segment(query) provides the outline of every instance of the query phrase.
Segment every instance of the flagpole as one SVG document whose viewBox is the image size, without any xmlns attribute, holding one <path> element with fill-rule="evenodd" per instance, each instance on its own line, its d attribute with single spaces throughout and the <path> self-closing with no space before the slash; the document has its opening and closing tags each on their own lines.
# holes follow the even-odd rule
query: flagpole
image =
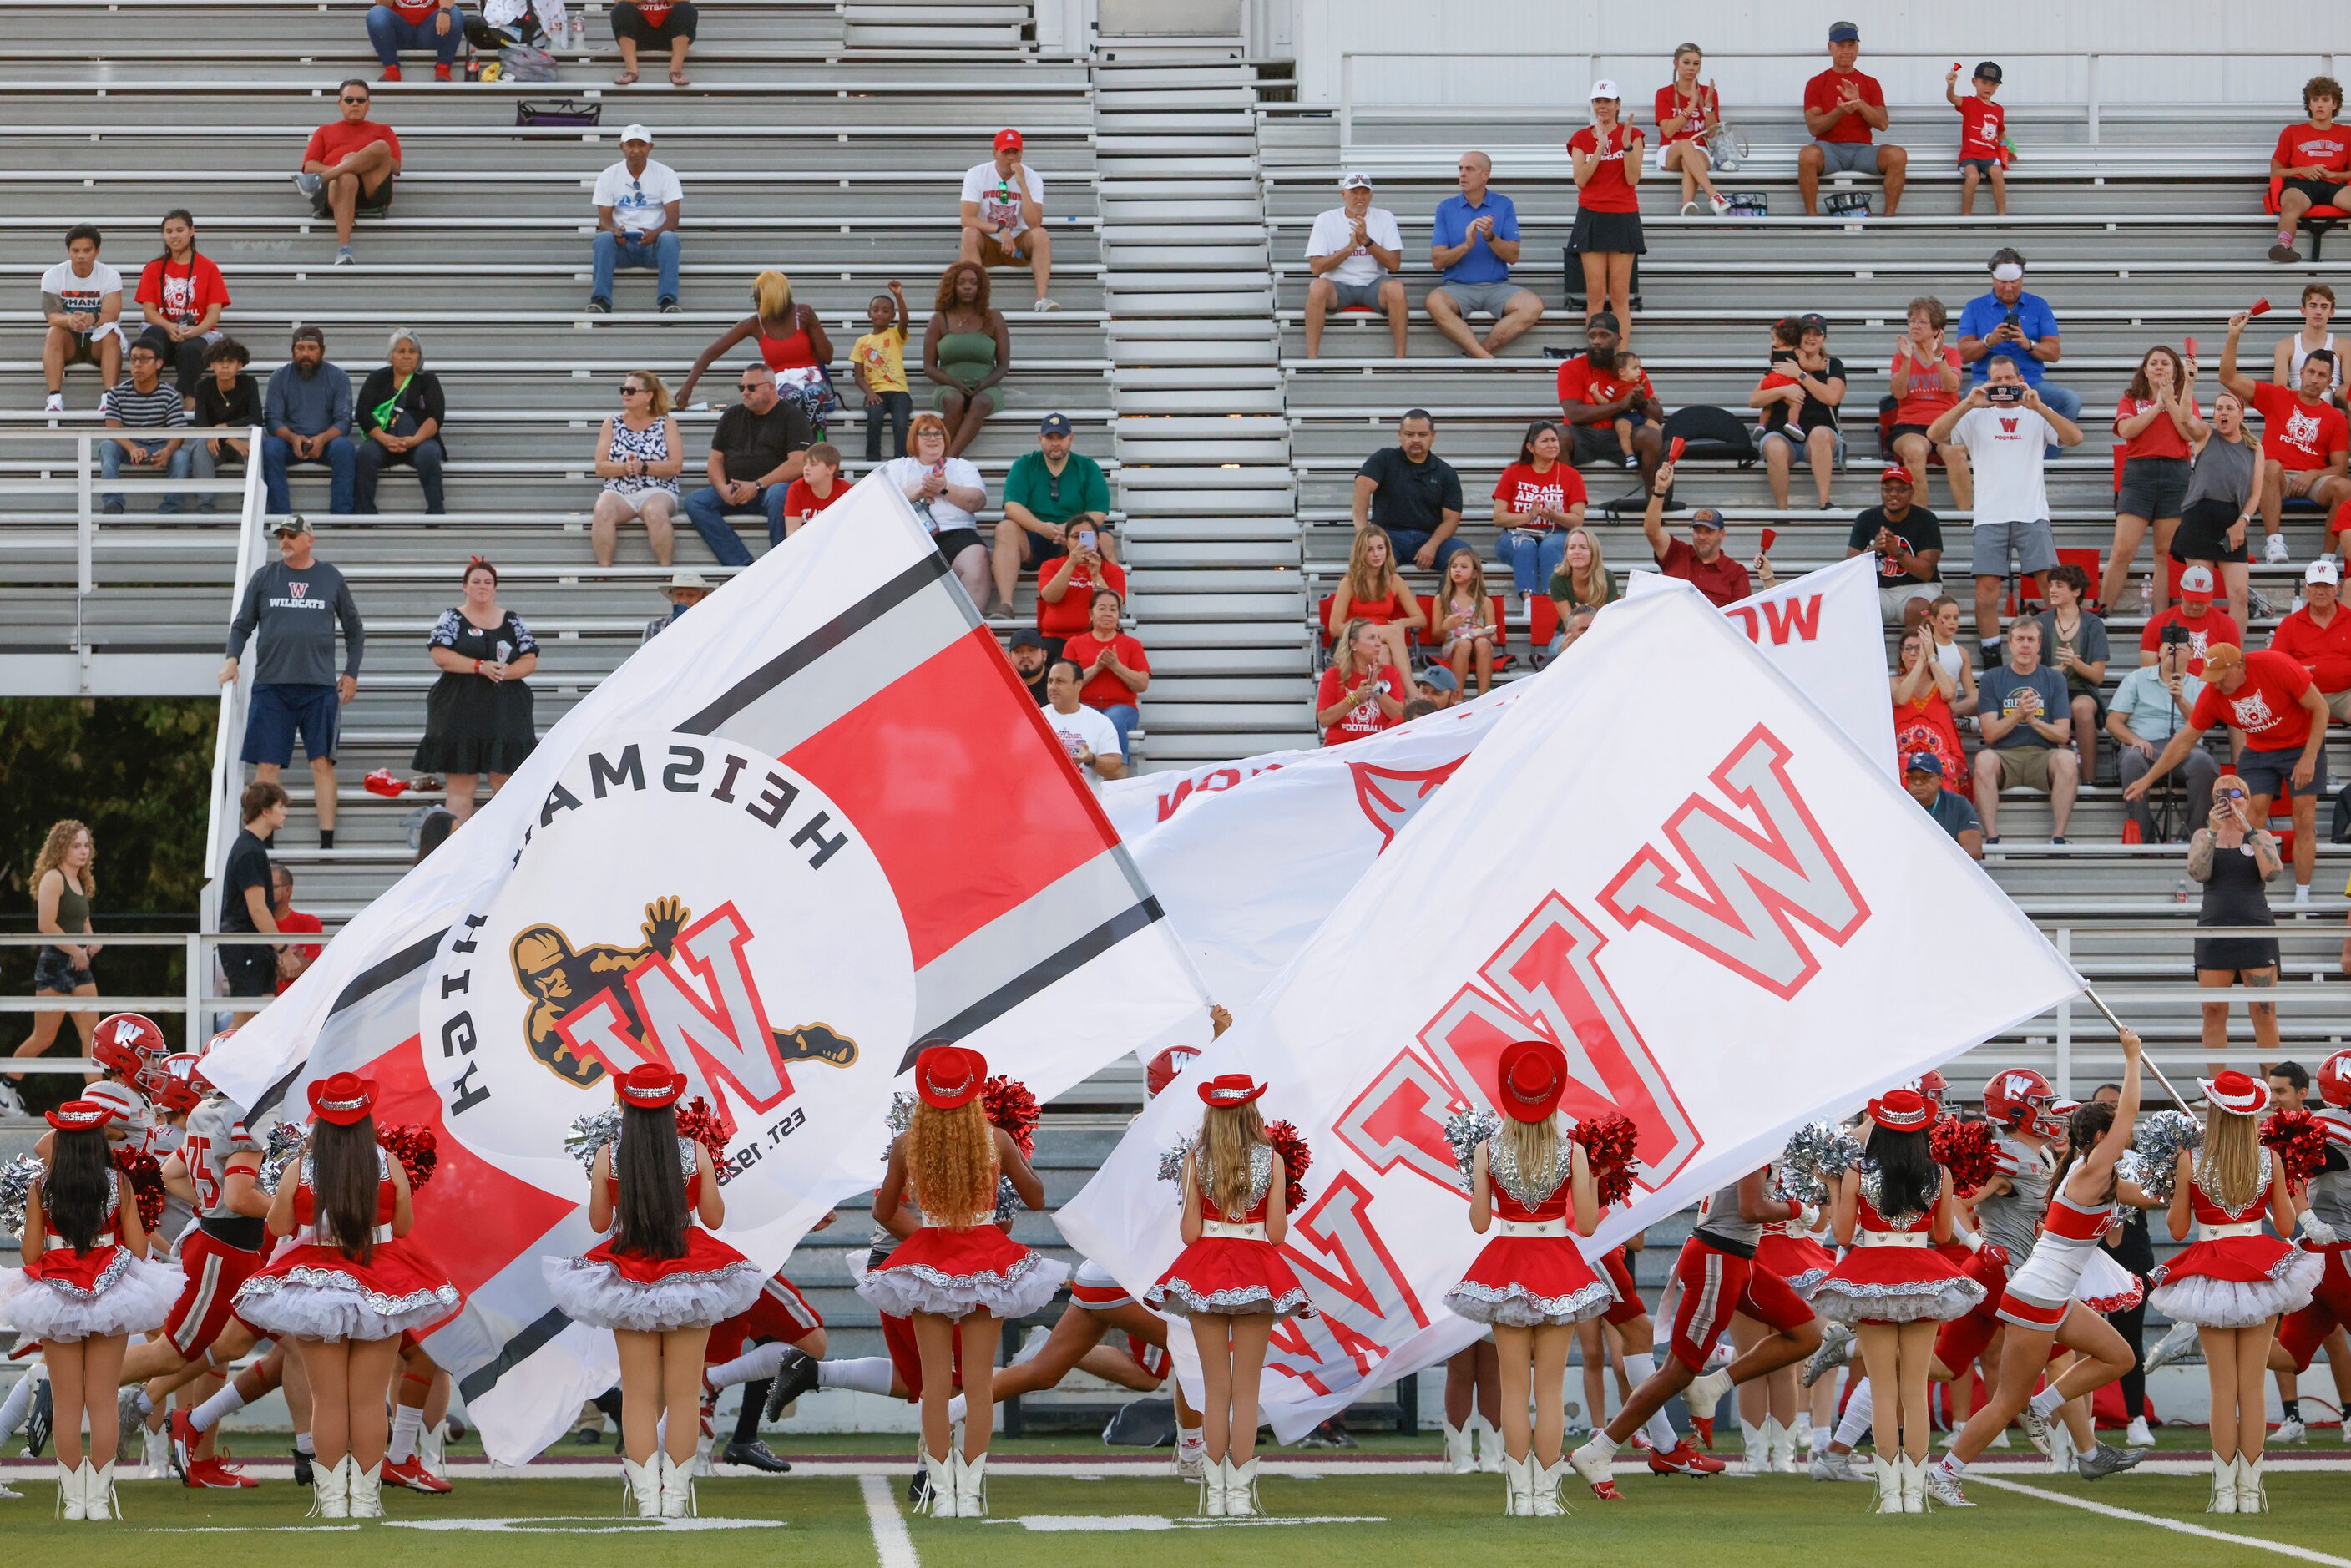
<svg viewBox="0 0 2351 1568">
<path fill-rule="evenodd" d="M 2184 1108 L 2189 1103 L 2170 1082 L 2158 1064 L 2143 1051 L 2140 1061 L 2163 1087 L 2174 1104 Z M 2119 1018 L 2093 988 L 2085 986 L 2083 993 L 2119 1034 L 2126 1027 Z"/>
</svg>

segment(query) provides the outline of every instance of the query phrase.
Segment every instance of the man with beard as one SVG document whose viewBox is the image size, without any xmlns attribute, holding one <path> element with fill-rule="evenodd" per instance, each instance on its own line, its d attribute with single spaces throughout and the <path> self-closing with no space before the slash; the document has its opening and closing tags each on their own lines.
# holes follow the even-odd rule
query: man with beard
<svg viewBox="0 0 2351 1568">
<path fill-rule="evenodd" d="M 354 503 L 356 452 L 349 434 L 353 417 L 353 390 L 345 371 L 326 360 L 323 331 L 314 325 L 299 326 L 292 335 L 289 361 L 272 373 L 266 390 L 262 457 L 268 510 L 278 517 L 294 511 L 287 479 L 287 468 L 297 463 L 324 463 L 330 468 L 330 514 L 350 514 Z"/>
<path fill-rule="evenodd" d="M 1035 630 L 1024 628 L 1012 633 L 1008 643 L 1008 656 L 1029 693 L 1040 707 L 1047 706 L 1050 652 L 1044 637 Z"/>
<path fill-rule="evenodd" d="M 1622 455 L 1614 428 L 1615 419 L 1634 414 L 1642 416 L 1632 435 L 1644 495 L 1651 491 L 1662 457 L 1661 428 L 1666 415 L 1645 372 L 1620 382 L 1615 374 L 1622 340 L 1621 324 L 1614 313 L 1604 310 L 1593 314 L 1585 329 L 1587 352 L 1563 361 L 1556 376 L 1556 390 L 1570 433 L 1572 446 L 1567 459 L 1575 465 L 1621 464 Z"/>
</svg>

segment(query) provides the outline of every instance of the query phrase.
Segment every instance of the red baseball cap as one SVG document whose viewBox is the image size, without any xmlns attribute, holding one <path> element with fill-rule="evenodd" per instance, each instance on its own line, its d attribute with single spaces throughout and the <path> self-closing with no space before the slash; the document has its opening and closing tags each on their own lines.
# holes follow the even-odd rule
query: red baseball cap
<svg viewBox="0 0 2351 1568">
<path fill-rule="evenodd" d="M 1907 468 L 1899 465 L 1888 465 L 1881 469 L 1880 479 L 1881 484 L 1896 483 L 1915 488 L 1915 479 Z"/>
<path fill-rule="evenodd" d="M 308 1085 L 306 1095 L 317 1119 L 339 1125 L 353 1125 L 371 1113 L 375 1091 L 374 1082 L 349 1072 L 338 1072 Z"/>
<path fill-rule="evenodd" d="M 924 1051 L 917 1059 L 915 1068 L 915 1091 L 924 1103 L 937 1109 L 956 1109 L 969 1103 L 981 1092 L 987 1075 L 987 1061 L 978 1051 L 953 1045 L 938 1045 Z"/>
<path fill-rule="evenodd" d="M 1024 144 L 1022 133 L 1015 129 L 1007 128 L 998 131 L 994 139 L 995 151 L 1020 151 Z"/>
</svg>

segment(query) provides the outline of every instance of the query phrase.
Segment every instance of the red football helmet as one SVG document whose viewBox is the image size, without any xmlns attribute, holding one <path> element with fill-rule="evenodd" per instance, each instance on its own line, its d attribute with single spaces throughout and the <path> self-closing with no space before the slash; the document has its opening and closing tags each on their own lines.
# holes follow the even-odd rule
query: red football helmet
<svg viewBox="0 0 2351 1568">
<path fill-rule="evenodd" d="M 1985 1086 L 1983 1100 L 1985 1114 L 1997 1127 L 2053 1138 L 2064 1134 L 2064 1116 L 2056 1110 L 2061 1099 L 2044 1076 L 2030 1068 L 1999 1071 Z"/>
<path fill-rule="evenodd" d="M 2331 1108 L 2351 1110 L 2351 1049 L 2333 1053 L 2321 1064 L 2315 1075 L 2315 1082 L 2325 1104 Z"/>
<path fill-rule="evenodd" d="M 1187 1045 L 1175 1045 L 1155 1055 L 1145 1066 L 1146 1096 L 1155 1098 L 1201 1053 L 1198 1048 Z"/>
<path fill-rule="evenodd" d="M 157 1063 L 151 1076 L 150 1096 L 153 1103 L 167 1113 L 179 1113 L 193 1110 L 211 1092 L 211 1086 L 202 1075 L 198 1055 L 183 1052 L 164 1057 Z"/>
<path fill-rule="evenodd" d="M 238 1032 L 235 1026 L 222 1030 L 208 1039 L 197 1054 L 201 1055 L 208 1053 L 216 1049 Z"/>
<path fill-rule="evenodd" d="M 1949 1085 L 1944 1076 L 1938 1071 L 1929 1070 L 1916 1081 L 1917 1092 L 1940 1110 L 1947 1097 Z"/>
<path fill-rule="evenodd" d="M 128 1081 L 137 1080 L 149 1060 L 168 1054 L 172 1047 L 153 1021 L 140 1014 L 125 1012 L 108 1016 L 98 1024 L 91 1038 L 90 1054 L 102 1067 Z"/>
</svg>

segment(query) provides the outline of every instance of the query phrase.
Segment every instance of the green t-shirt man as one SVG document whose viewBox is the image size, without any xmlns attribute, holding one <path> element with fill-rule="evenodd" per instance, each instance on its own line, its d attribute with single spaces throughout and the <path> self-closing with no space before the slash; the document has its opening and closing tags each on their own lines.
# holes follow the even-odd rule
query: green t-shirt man
<svg viewBox="0 0 2351 1568">
<path fill-rule="evenodd" d="M 1040 522 L 1061 524 L 1081 514 L 1092 513 L 1106 517 L 1110 509 L 1108 484 L 1103 470 L 1093 459 L 1071 450 L 1058 476 L 1052 473 L 1042 451 L 1031 451 L 1016 459 L 1009 470 L 1001 497 L 1008 513 L 1014 505 L 1023 507 Z"/>
</svg>

